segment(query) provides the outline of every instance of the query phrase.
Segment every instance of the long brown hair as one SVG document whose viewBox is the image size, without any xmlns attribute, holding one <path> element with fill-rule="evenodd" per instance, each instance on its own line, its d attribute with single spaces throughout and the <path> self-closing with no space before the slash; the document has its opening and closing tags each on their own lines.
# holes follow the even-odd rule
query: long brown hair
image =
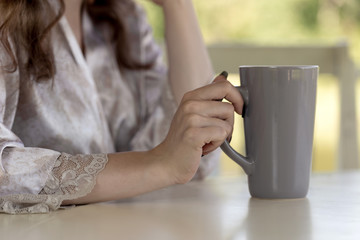
<svg viewBox="0 0 360 240">
<path fill-rule="evenodd" d="M 26 71 L 27 75 L 33 75 L 36 80 L 45 80 L 53 78 L 56 72 L 53 53 L 50 46 L 50 31 L 57 23 L 64 13 L 65 6 L 63 0 L 58 0 L 60 5 L 58 12 L 55 13 L 51 11 L 50 6 L 47 1 L 41 0 L 0 0 L 0 42 L 11 60 L 11 64 L 1 66 L 6 72 L 15 72 L 20 64 Z M 149 66 L 135 61 L 131 56 L 129 50 L 129 42 L 127 38 L 127 28 L 121 18 L 122 14 L 126 14 L 125 4 L 135 4 L 130 0 L 96 0 L 91 3 L 84 1 L 83 8 L 87 10 L 91 18 L 107 23 L 112 28 L 111 39 L 115 44 L 116 58 L 120 68 L 139 69 L 144 68 L 148 68 Z M 14 46 L 21 48 L 28 53 L 27 60 L 23 62 L 16 59 L 15 49 L 12 49 L 9 39 L 13 40 Z"/>
</svg>

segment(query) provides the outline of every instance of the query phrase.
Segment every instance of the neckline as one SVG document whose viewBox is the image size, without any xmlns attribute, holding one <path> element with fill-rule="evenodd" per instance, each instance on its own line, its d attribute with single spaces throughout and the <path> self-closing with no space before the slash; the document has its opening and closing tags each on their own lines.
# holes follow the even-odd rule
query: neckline
<svg viewBox="0 0 360 240">
<path fill-rule="evenodd" d="M 70 26 L 67 21 L 67 20 L 64 16 L 60 19 L 59 23 L 64 35 L 70 49 L 70 51 L 76 64 L 82 69 L 85 76 L 92 84 L 94 84 L 92 76 L 84 55 L 74 34 Z"/>
</svg>

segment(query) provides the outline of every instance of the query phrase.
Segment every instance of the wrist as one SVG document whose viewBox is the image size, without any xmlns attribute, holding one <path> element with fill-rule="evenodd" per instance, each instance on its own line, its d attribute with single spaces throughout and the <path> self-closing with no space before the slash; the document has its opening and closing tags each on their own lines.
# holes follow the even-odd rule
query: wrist
<svg viewBox="0 0 360 240">
<path fill-rule="evenodd" d="M 160 178 L 163 183 L 167 186 L 173 185 L 177 184 L 173 168 L 170 163 L 170 157 L 165 153 L 163 143 L 153 149 L 148 151 L 147 154 L 150 156 L 151 160 L 154 164 L 154 166 L 158 175 L 159 176 L 154 176 Z"/>
</svg>

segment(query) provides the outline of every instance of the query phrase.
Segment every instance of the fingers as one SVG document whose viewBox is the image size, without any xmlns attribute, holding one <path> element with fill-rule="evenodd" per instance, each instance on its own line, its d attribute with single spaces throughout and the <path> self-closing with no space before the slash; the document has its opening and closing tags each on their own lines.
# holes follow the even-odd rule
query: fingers
<svg viewBox="0 0 360 240">
<path fill-rule="evenodd" d="M 233 118 L 234 112 L 234 106 L 231 104 L 226 102 L 210 101 L 189 100 L 183 104 L 183 106 L 182 110 L 185 114 L 190 113 L 197 113 L 204 116 L 208 117 L 212 117 L 219 118 L 224 120 L 228 119 Z"/>
<path fill-rule="evenodd" d="M 227 80 L 228 74 L 226 71 L 221 72 L 218 76 L 217 75 L 213 81 L 214 82 Z"/>
<path fill-rule="evenodd" d="M 177 129 L 182 129 L 181 139 L 187 141 L 188 145 L 194 146 L 199 151 L 201 150 L 204 155 L 218 148 L 224 141 L 227 137 L 231 137 L 233 129 L 234 119 L 234 110 L 241 115 L 243 104 L 243 99 L 238 91 L 226 78 L 228 73 L 224 72 L 215 78 L 212 84 L 197 89 L 187 93 L 184 96 L 178 110 L 178 117 L 176 121 Z M 230 103 L 218 101 L 214 100 L 226 98 Z"/>
<path fill-rule="evenodd" d="M 224 102 L 210 101 L 203 101 L 191 100 L 193 101 L 189 101 L 185 102 L 183 108 L 182 106 L 183 115 L 185 116 L 191 114 L 197 114 L 204 117 L 211 118 L 215 118 L 221 120 L 226 121 L 228 125 L 233 126 L 234 122 L 234 108 L 232 104 Z M 230 137 L 232 134 L 232 129 L 229 135 Z M 205 124 L 205 120 L 202 120 L 204 123 Z M 209 125 L 202 125 L 203 128 L 203 126 L 207 126 Z"/>
<path fill-rule="evenodd" d="M 221 119 L 217 118 L 211 118 L 196 114 L 189 114 L 184 117 L 183 122 L 185 131 L 184 138 L 190 145 L 194 145 L 197 149 L 201 148 L 202 154 L 205 155 L 214 150 L 218 147 L 228 138 L 232 136 L 233 126 L 233 118 L 231 123 Z"/>
<path fill-rule="evenodd" d="M 216 126 L 208 126 L 210 127 L 198 128 L 190 128 L 185 131 L 185 139 L 191 144 L 196 144 L 196 146 L 201 147 L 202 152 L 204 146 L 211 146 L 206 149 L 207 153 L 215 149 L 221 145 L 224 141 L 226 139 L 227 133 L 224 128 Z"/>
<path fill-rule="evenodd" d="M 186 125 L 185 129 L 194 128 L 201 128 L 212 127 L 212 126 L 221 128 L 226 131 L 226 136 L 230 135 L 232 131 L 232 126 L 234 126 L 226 121 L 216 118 L 210 118 L 206 117 L 196 114 L 189 114 L 184 117 L 184 122 L 186 122 L 187 126 Z"/>
<path fill-rule="evenodd" d="M 214 100 L 221 99 L 225 98 L 226 99 L 233 104 L 235 110 L 238 114 L 242 114 L 243 103 L 243 99 L 238 91 L 229 81 L 225 80 L 224 76 L 220 75 L 215 79 L 213 83 L 203 87 L 194 90 L 189 92 L 184 95 L 183 101 L 194 100 L 205 100 L 209 101 Z"/>
</svg>

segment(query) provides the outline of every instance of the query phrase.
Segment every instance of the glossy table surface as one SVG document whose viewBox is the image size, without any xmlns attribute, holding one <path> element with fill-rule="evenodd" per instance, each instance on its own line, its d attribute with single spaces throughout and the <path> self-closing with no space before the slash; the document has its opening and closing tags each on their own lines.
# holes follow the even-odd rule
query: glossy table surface
<svg viewBox="0 0 360 240">
<path fill-rule="evenodd" d="M 129 200 L 107 203 L 80 206 L 70 209 L 57 211 L 49 214 L 27 215 L 10 215 L 0 214 L 0 239 L 24 239 L 28 240 L 55 239 L 154 239 L 158 240 L 187 239 L 212 239 L 216 240 L 227 239 L 332 239 L 360 239 L 360 171 L 325 174 L 312 174 L 310 190 L 307 198 L 292 200 L 266 200 L 254 199 L 249 196 L 246 177 L 213 178 L 202 182 L 192 182 L 186 185 L 170 187 Z"/>
</svg>

